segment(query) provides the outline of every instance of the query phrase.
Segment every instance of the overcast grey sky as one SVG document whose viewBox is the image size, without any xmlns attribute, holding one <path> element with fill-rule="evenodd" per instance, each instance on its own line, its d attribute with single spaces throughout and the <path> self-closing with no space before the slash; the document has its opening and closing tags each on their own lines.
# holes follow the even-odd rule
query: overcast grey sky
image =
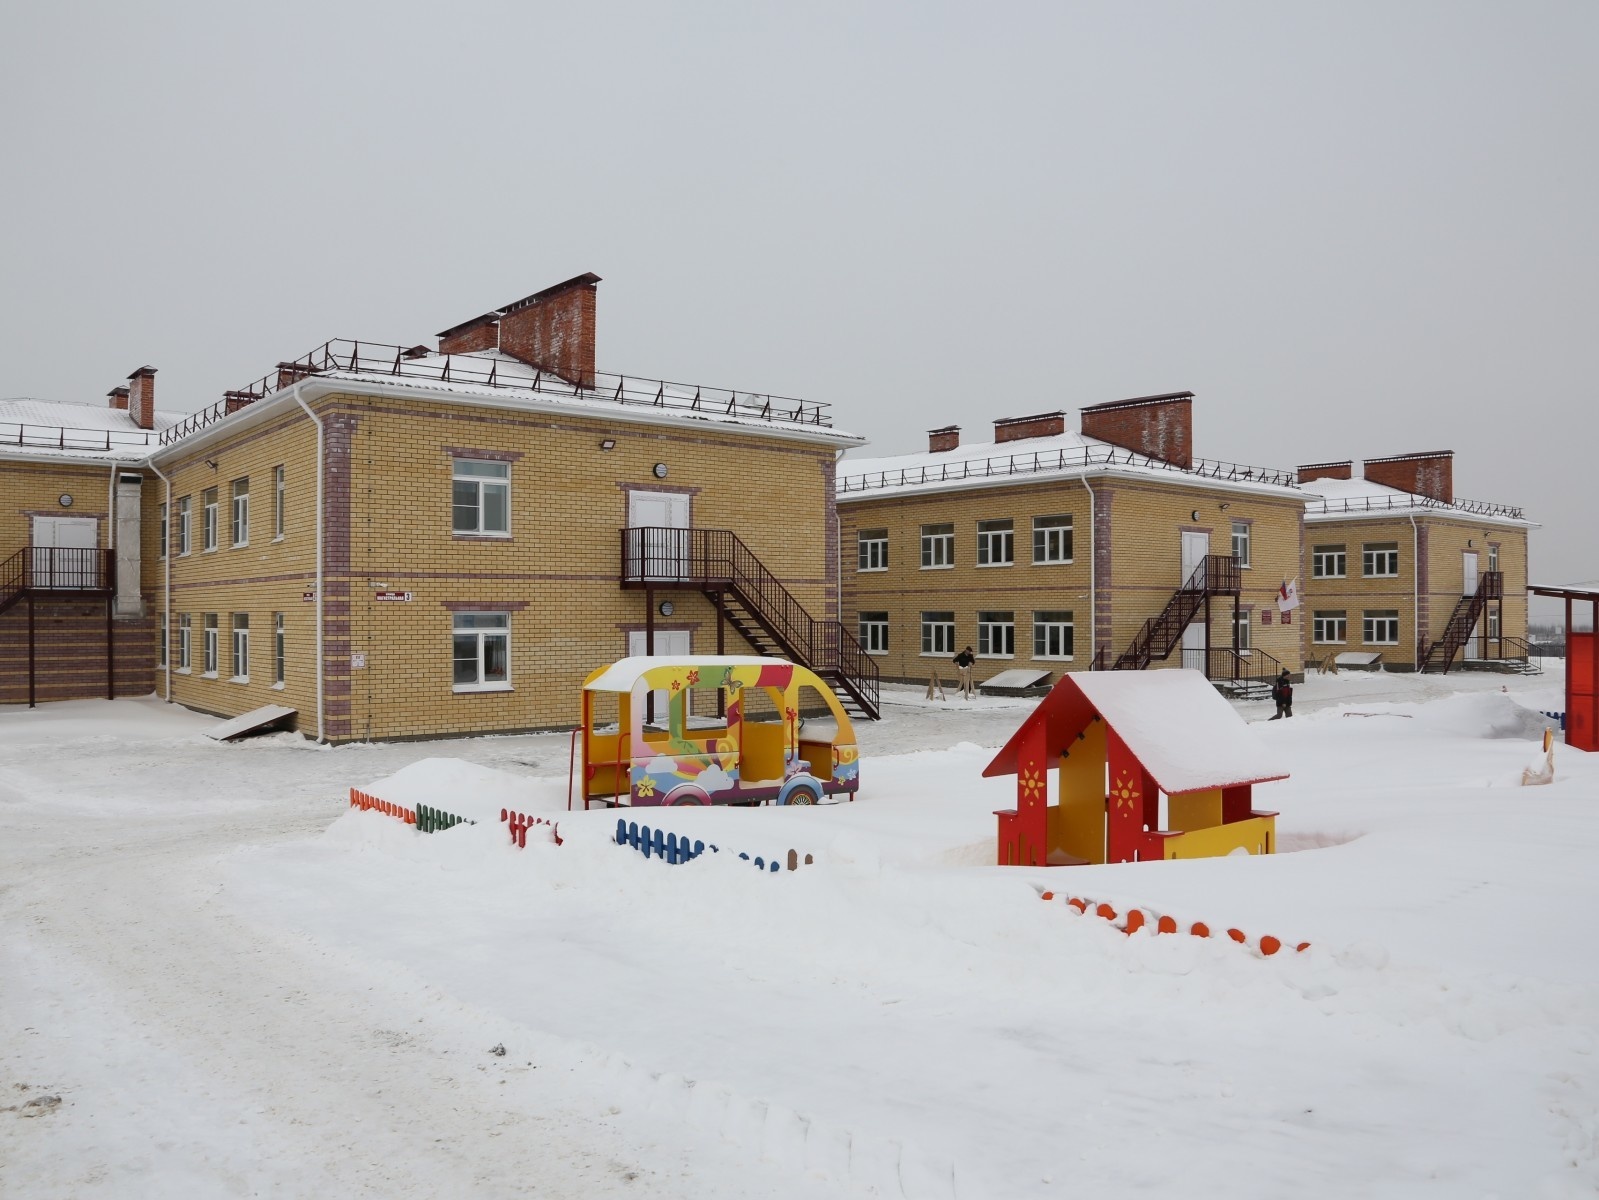
<svg viewBox="0 0 1599 1200">
<path fill-rule="evenodd" d="M 156 365 L 161 407 L 198 408 L 333 336 L 407 343 L 584 270 L 600 274 L 599 367 L 683 381 L 768 391 L 831 403 L 836 426 L 870 437 L 872 454 L 925 449 L 925 429 L 952 422 L 985 441 L 993 419 L 1183 388 L 1194 390 L 1198 454 L 1272 466 L 1453 448 L 1459 495 L 1524 505 L 1535 520 L 1532 577 L 1553 583 L 1599 576 L 1599 538 L 1593 533 L 1599 189 L 1599 3 L 1169 3 L 1130 4 L 155 4 L 9 5 L 1 54 L 4 280 L 0 293 L 0 395 L 97 402 L 139 364 Z"/>
</svg>

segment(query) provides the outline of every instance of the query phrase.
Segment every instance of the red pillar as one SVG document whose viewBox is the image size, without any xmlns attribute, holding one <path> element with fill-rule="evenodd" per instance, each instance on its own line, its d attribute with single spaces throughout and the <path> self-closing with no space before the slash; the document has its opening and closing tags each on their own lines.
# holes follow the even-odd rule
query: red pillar
<svg viewBox="0 0 1599 1200">
<path fill-rule="evenodd" d="M 1143 844 L 1147 806 L 1152 801 L 1159 804 L 1148 785 L 1148 777 L 1142 765 L 1133 755 L 1113 728 L 1106 727 L 1110 787 L 1107 808 L 1107 862 L 1132 862 Z"/>
</svg>

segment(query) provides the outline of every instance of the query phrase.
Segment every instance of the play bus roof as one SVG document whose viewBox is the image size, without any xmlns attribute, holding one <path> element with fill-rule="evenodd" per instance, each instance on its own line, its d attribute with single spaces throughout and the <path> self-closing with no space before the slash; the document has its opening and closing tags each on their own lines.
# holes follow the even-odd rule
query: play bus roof
<svg viewBox="0 0 1599 1200">
<path fill-rule="evenodd" d="M 1259 742 L 1256 735 L 1199 671 L 1161 670 L 1134 672 L 1082 672 L 1065 674 L 984 770 L 984 777 L 1016 773 L 1020 745 L 1043 722 L 1050 753 L 1066 748 L 1098 712 L 1168 796 L 1286 778 L 1288 773 Z"/>
<path fill-rule="evenodd" d="M 584 690 L 630 693 L 649 670 L 680 665 L 702 670 L 723 667 L 755 667 L 796 666 L 786 660 L 761 656 L 692 655 L 632 656 L 617 661 L 586 682 Z"/>
</svg>

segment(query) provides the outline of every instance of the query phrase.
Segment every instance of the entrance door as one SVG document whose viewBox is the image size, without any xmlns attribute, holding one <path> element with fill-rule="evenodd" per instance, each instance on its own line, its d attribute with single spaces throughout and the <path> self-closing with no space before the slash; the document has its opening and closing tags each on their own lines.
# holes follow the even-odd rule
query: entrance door
<svg viewBox="0 0 1599 1200">
<path fill-rule="evenodd" d="M 691 632 L 687 630 L 658 630 L 654 630 L 654 654 L 658 657 L 688 658 L 691 653 Z M 650 693 L 649 707 L 646 712 L 646 720 L 666 721 L 669 693 L 662 688 Z M 628 656 L 642 656 L 647 654 L 647 633 L 641 629 L 628 632 Z"/>
<path fill-rule="evenodd" d="M 98 523 L 95 518 L 36 516 L 32 520 L 33 586 L 42 588 L 95 589 L 101 587 L 98 548 Z"/>
<path fill-rule="evenodd" d="M 1195 620 L 1188 625 L 1182 635 L 1182 667 L 1203 672 L 1206 668 L 1205 657 L 1207 630 L 1200 615 L 1196 615 Z M 1182 576 L 1185 585 L 1202 566 L 1209 551 L 1209 535 L 1203 532 L 1183 531 L 1181 535 Z"/>
<path fill-rule="evenodd" d="M 1463 581 L 1462 596 L 1469 596 L 1475 595 L 1478 589 L 1479 578 L 1478 567 L 1478 553 L 1474 551 L 1463 551 Z"/>
<path fill-rule="evenodd" d="M 680 493 L 633 491 L 629 493 L 628 524 L 630 529 L 640 528 L 648 530 L 641 538 L 637 548 L 642 558 L 635 566 L 639 578 L 650 580 L 680 580 L 688 578 L 690 513 L 688 495 Z"/>
</svg>

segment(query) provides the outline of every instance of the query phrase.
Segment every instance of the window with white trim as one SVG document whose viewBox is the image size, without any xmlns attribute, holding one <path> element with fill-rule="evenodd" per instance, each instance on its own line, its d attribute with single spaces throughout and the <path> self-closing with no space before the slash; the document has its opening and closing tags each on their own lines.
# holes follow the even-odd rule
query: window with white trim
<svg viewBox="0 0 1599 1200">
<path fill-rule="evenodd" d="M 1499 546 L 1496 544 L 1490 544 L 1488 549 L 1487 558 L 1487 570 L 1491 572 L 1497 572 L 1500 570 L 1499 563 Z"/>
<path fill-rule="evenodd" d="M 286 641 L 285 618 L 283 613 L 274 613 L 274 683 L 281 686 L 285 683 L 286 673 Z"/>
<path fill-rule="evenodd" d="M 1013 565 L 1014 561 L 1014 522 L 1008 519 L 979 521 L 977 525 L 977 564 L 983 566 Z"/>
<path fill-rule="evenodd" d="M 191 526 L 191 497 L 185 496 L 179 499 L 177 510 L 177 556 L 186 556 L 190 554 L 191 548 L 190 530 Z"/>
<path fill-rule="evenodd" d="M 1485 635 L 1490 640 L 1498 640 L 1501 636 L 1501 614 L 1498 608 L 1489 608 L 1485 614 Z"/>
<path fill-rule="evenodd" d="M 1347 613 L 1342 610 L 1313 611 L 1312 628 L 1312 642 L 1323 644 L 1341 644 L 1346 642 Z"/>
<path fill-rule="evenodd" d="M 177 651 L 177 670 L 185 672 L 191 670 L 191 652 L 192 618 L 190 614 L 184 613 L 179 616 Z"/>
<path fill-rule="evenodd" d="M 1397 610 L 1366 610 L 1363 615 L 1363 643 L 1375 645 L 1397 645 L 1399 641 L 1399 614 Z"/>
<path fill-rule="evenodd" d="M 1251 613 L 1245 609 L 1240 609 L 1237 614 L 1237 618 L 1235 626 L 1236 634 L 1236 645 L 1239 650 L 1249 649 L 1251 645 L 1250 637 L 1251 633 Z"/>
<path fill-rule="evenodd" d="M 247 477 L 231 481 L 231 521 L 232 545 L 236 547 L 249 545 L 249 481 Z"/>
<path fill-rule="evenodd" d="M 1034 564 L 1057 563 L 1070 563 L 1073 559 L 1073 518 L 1069 514 L 1034 517 L 1032 523 L 1033 545 L 1033 560 Z"/>
<path fill-rule="evenodd" d="M 509 615 L 505 613 L 479 612 L 473 613 L 457 612 L 453 620 L 453 685 L 455 691 L 488 690 L 502 690 L 509 687 Z"/>
<path fill-rule="evenodd" d="M 954 615 L 952 611 L 923 611 L 921 615 L 921 654 L 928 655 L 953 654 L 955 650 L 955 634 Z"/>
<path fill-rule="evenodd" d="M 860 612 L 858 620 L 859 639 L 866 652 L 874 654 L 886 653 L 888 649 L 888 613 L 884 611 Z"/>
<path fill-rule="evenodd" d="M 921 526 L 921 569 L 953 567 L 954 563 L 954 524 L 933 524 Z"/>
<path fill-rule="evenodd" d="M 215 487 L 202 491 L 202 551 L 213 551 L 217 548 L 218 528 L 218 491 Z"/>
<path fill-rule="evenodd" d="M 1034 611 L 1033 616 L 1033 658 L 1038 659 L 1068 660 L 1074 657 L 1074 614 L 1070 611 Z"/>
<path fill-rule="evenodd" d="M 249 676 L 249 615 L 244 613 L 233 613 L 232 618 L 232 672 L 234 680 L 247 681 Z"/>
<path fill-rule="evenodd" d="M 1363 577 L 1396 577 L 1399 573 L 1399 551 L 1397 542 L 1364 544 L 1362 555 Z"/>
<path fill-rule="evenodd" d="M 274 539 L 280 539 L 285 535 L 286 521 L 286 469 L 284 465 L 278 465 L 273 468 L 274 498 Z"/>
<path fill-rule="evenodd" d="M 858 570 L 863 572 L 868 571 L 885 571 L 888 567 L 888 529 L 871 529 L 858 531 Z"/>
<path fill-rule="evenodd" d="M 168 557 L 169 543 L 169 524 L 168 507 L 166 503 L 161 503 L 158 507 L 158 558 L 163 559 Z"/>
<path fill-rule="evenodd" d="M 1231 537 L 1233 555 L 1237 560 L 1239 568 L 1248 568 L 1251 564 L 1250 558 L 1251 548 L 1251 524 L 1246 521 L 1233 521 Z"/>
<path fill-rule="evenodd" d="M 1346 574 L 1346 546 L 1341 545 L 1317 545 L 1312 547 L 1311 564 L 1311 573 L 1313 578 L 1344 578 Z"/>
<path fill-rule="evenodd" d="M 452 530 L 457 533 L 491 535 L 509 534 L 509 463 L 456 458 L 453 462 L 452 493 Z"/>
<path fill-rule="evenodd" d="M 978 631 L 977 652 L 979 656 L 990 657 L 1013 658 L 1015 651 L 1015 625 L 1014 612 L 1002 611 L 979 611 L 977 615 Z"/>
<path fill-rule="evenodd" d="M 217 676 L 219 651 L 218 640 L 219 634 L 217 613 L 208 613 L 204 615 L 203 634 L 203 673 L 211 678 Z"/>
</svg>

